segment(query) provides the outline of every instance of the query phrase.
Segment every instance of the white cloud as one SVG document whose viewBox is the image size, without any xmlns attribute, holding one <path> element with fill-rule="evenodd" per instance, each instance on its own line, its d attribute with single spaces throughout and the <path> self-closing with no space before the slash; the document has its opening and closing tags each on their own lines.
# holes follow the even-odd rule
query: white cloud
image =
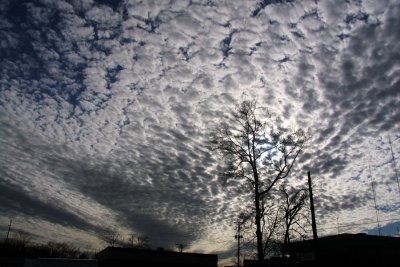
<svg viewBox="0 0 400 267">
<path fill-rule="evenodd" d="M 399 154 L 398 115 L 399 54 L 398 4 L 391 2 L 387 5 L 372 2 L 331 4 L 327 1 L 307 1 L 267 5 L 253 16 L 258 4 L 254 1 L 190 2 L 179 1 L 175 3 L 152 1 L 122 3 L 115 9 L 89 1 L 75 1 L 70 4 L 60 1 L 45 1 L 43 9 L 34 3 L 28 5 L 27 14 L 21 13 L 13 17 L 7 16 L 10 4 L 1 7 L 2 41 L 0 104 L 2 150 L 1 155 L 2 185 L 10 192 L 17 192 L 22 204 L 33 200 L 32 209 L 47 210 L 41 218 L 26 214 L 32 222 L 46 221 L 50 224 L 61 224 L 60 218 L 71 218 L 71 225 L 63 225 L 63 229 L 77 237 L 80 229 L 89 228 L 96 232 L 109 225 L 92 225 L 88 222 L 94 218 L 110 217 L 109 224 L 118 223 L 125 230 L 139 231 L 152 236 L 161 235 L 166 243 L 172 243 L 175 235 L 197 243 L 193 248 L 210 251 L 203 243 L 217 231 L 231 231 L 230 224 L 246 197 L 233 194 L 233 187 L 226 190 L 218 180 L 218 161 L 206 148 L 207 135 L 238 101 L 256 98 L 289 126 L 308 128 L 313 132 L 313 139 L 304 157 L 299 162 L 298 172 L 308 164 L 318 181 L 319 217 L 321 226 L 335 233 L 335 219 L 338 215 L 342 224 L 370 221 L 375 214 L 370 197 L 368 164 L 377 182 L 378 205 L 384 208 L 381 218 L 393 218 L 399 205 L 393 171 L 388 152 L 386 136 L 391 135 L 396 160 Z M 14 206 L 1 207 L 0 219 L 6 217 Z M 32 24 L 18 24 L 23 19 L 30 19 Z M 160 230 L 152 233 L 147 225 Z M 7 129 L 11 124 L 14 130 L 14 135 Z M 192 234 L 196 228 L 200 229 L 198 236 Z"/>
</svg>

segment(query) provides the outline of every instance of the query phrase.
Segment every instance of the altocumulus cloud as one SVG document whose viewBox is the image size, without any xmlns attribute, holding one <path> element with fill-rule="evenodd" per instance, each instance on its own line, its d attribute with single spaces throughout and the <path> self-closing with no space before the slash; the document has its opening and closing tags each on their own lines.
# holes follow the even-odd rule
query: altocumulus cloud
<svg viewBox="0 0 400 267">
<path fill-rule="evenodd" d="M 172 246 L 177 242 L 192 244 L 194 249 L 205 251 L 221 251 L 221 241 L 231 241 L 231 224 L 241 208 L 245 198 L 220 182 L 218 159 L 207 147 L 208 134 L 234 105 L 244 99 L 258 99 L 259 105 L 268 108 L 289 126 L 310 129 L 313 138 L 296 168 L 297 177 L 303 177 L 307 166 L 316 178 L 319 224 L 330 232 L 332 218 L 340 218 L 341 224 L 372 223 L 375 215 L 372 204 L 371 179 L 375 181 L 380 216 L 387 221 L 398 220 L 399 196 L 388 139 L 390 135 L 395 159 L 399 160 L 399 121 L 400 33 L 399 4 L 395 1 L 346 1 L 332 3 L 328 1 L 145 1 L 39 1 L 2 1 L 0 5 L 0 75 L 1 198 L 0 215 L 1 229 L 5 229 L 10 216 L 22 227 L 45 239 L 59 236 L 87 245 L 98 246 L 96 237 L 106 229 L 119 228 L 148 236 L 154 245 Z M 46 225 L 48 231 L 40 232 L 37 224 Z M 361 225 L 355 231 L 370 229 Z"/>
</svg>

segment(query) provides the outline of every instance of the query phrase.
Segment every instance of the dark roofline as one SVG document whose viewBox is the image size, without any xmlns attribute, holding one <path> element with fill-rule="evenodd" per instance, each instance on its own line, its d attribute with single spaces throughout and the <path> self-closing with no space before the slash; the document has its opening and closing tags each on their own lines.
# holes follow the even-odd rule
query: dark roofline
<svg viewBox="0 0 400 267">
<path fill-rule="evenodd" d="M 148 249 L 130 248 L 116 247 L 112 247 L 110 246 L 95 254 L 97 255 L 101 253 L 105 253 L 109 251 L 133 252 L 139 252 L 145 254 L 158 254 L 181 255 L 185 255 L 190 256 L 188 255 L 207 257 L 218 257 L 218 255 L 216 254 L 207 254 L 188 252 L 180 252 L 164 250 L 156 249 L 158 250 Z"/>
<path fill-rule="evenodd" d="M 35 260 L 41 260 L 58 261 L 66 261 L 83 262 L 94 262 L 98 260 L 96 259 L 86 259 L 70 258 L 55 258 L 43 257 L 40 257 L 36 258 L 32 258 Z"/>
<path fill-rule="evenodd" d="M 368 239 L 383 239 L 390 240 L 388 239 L 395 240 L 400 240 L 400 237 L 389 236 L 369 235 L 365 233 L 340 233 L 342 234 L 330 235 L 326 236 L 318 237 L 318 240 L 323 240 L 321 241 L 332 239 L 338 239 L 346 237 L 358 237 Z M 299 240 L 291 242 L 292 244 L 304 242 L 311 242 L 314 240 L 312 239 L 307 239 L 303 240 Z"/>
<path fill-rule="evenodd" d="M 389 239 L 398 239 L 399 237 L 390 236 L 376 235 L 370 235 L 366 233 L 344 233 L 340 234 L 332 235 L 320 237 L 319 239 L 324 239 L 340 237 L 345 237 L 349 236 L 358 237 L 372 238 Z"/>
</svg>

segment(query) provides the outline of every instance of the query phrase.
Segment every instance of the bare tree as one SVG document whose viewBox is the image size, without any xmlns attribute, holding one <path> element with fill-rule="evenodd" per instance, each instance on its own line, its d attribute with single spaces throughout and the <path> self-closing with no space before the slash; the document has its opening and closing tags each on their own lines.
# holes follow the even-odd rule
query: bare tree
<svg viewBox="0 0 400 267">
<path fill-rule="evenodd" d="M 32 235 L 29 233 L 23 230 L 14 229 L 11 235 L 11 238 L 6 238 L 5 240 L 1 240 L 0 243 L 0 254 L 7 255 L 24 255 L 27 253 L 27 249 L 28 249 L 32 242 Z"/>
<path fill-rule="evenodd" d="M 109 246 L 113 247 L 117 245 L 121 242 L 121 234 L 119 230 L 117 229 L 112 229 L 104 232 L 100 237 L 100 239 L 106 243 Z"/>
<path fill-rule="evenodd" d="M 32 235 L 29 233 L 23 230 L 14 230 L 13 237 L 13 241 L 14 241 L 16 245 L 18 245 L 22 248 L 24 248 L 28 246 L 32 241 Z"/>
<path fill-rule="evenodd" d="M 284 215 L 284 234 L 282 250 L 282 254 L 285 255 L 287 252 L 287 247 L 290 242 L 292 237 L 296 235 L 304 236 L 307 231 L 305 228 L 306 225 L 310 225 L 307 219 L 309 217 L 305 214 L 301 214 L 302 211 L 308 211 L 307 206 L 308 190 L 304 188 L 297 188 L 289 187 L 286 185 L 281 185 L 279 190 L 283 196 L 284 202 L 282 208 Z"/>
<path fill-rule="evenodd" d="M 264 257 L 267 255 L 275 255 L 280 252 L 279 247 L 279 239 L 280 229 L 282 225 L 282 215 L 281 217 L 282 210 L 276 202 L 276 199 L 267 196 L 263 196 L 261 200 L 262 214 L 261 218 L 262 222 L 261 224 L 263 236 L 263 253 Z"/>
<path fill-rule="evenodd" d="M 43 247 L 48 250 L 49 255 L 48 256 L 52 258 L 78 258 L 81 254 L 80 249 L 75 246 L 72 244 L 67 243 L 63 242 L 54 242 L 50 241 Z"/>
<path fill-rule="evenodd" d="M 127 239 L 127 244 L 129 247 L 141 249 L 148 249 L 150 248 L 150 244 L 149 239 L 147 236 L 137 235 L 132 233 L 132 234 L 129 235 Z"/>
<path fill-rule="evenodd" d="M 215 134 L 212 141 L 213 148 L 221 152 L 226 162 L 226 170 L 225 174 L 227 178 L 235 178 L 241 180 L 247 180 L 251 187 L 254 204 L 254 220 L 256 227 L 257 251 L 257 257 L 260 263 L 265 257 L 262 228 L 262 219 L 265 211 L 262 206 L 262 201 L 270 192 L 280 180 L 285 179 L 289 174 L 307 139 L 307 135 L 301 130 L 290 132 L 286 129 L 276 126 L 268 112 L 262 115 L 263 121 L 259 120 L 255 101 L 243 101 L 236 111 L 232 113 L 228 120 L 222 124 Z"/>
<path fill-rule="evenodd" d="M 261 222 L 263 237 L 263 252 L 265 256 L 282 256 L 287 254 L 286 248 L 292 239 L 306 236 L 311 230 L 310 228 L 311 224 L 309 220 L 309 208 L 307 204 L 308 194 L 308 190 L 305 188 L 292 187 L 285 183 L 283 183 L 268 196 L 264 196 L 261 200 L 262 213 Z M 246 215 L 242 214 L 238 217 L 243 221 L 243 229 L 247 234 L 253 227 L 252 220 L 250 220 L 252 212 L 250 210 Z M 251 243 L 251 237 L 244 242 Z"/>
</svg>

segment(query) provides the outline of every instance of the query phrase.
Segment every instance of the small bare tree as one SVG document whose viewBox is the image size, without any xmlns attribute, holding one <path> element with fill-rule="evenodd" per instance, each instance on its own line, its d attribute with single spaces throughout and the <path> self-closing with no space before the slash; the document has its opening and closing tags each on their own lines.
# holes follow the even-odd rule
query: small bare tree
<svg viewBox="0 0 400 267">
<path fill-rule="evenodd" d="M 127 239 L 127 243 L 128 247 L 140 249 L 148 249 L 152 246 L 150 246 L 149 238 L 146 236 L 134 234 L 133 233 L 129 235 Z"/>
<path fill-rule="evenodd" d="M 267 255 L 274 255 L 278 254 L 279 248 L 278 250 L 279 244 L 279 235 L 282 221 L 281 210 L 277 204 L 277 200 L 269 196 L 264 196 L 261 200 L 261 204 L 262 210 L 261 214 L 262 223 L 261 228 L 262 226 L 263 240 L 263 253 L 264 257 Z"/>
<path fill-rule="evenodd" d="M 32 235 L 29 233 L 23 230 L 14 230 L 13 237 L 13 241 L 16 242 L 14 243 L 22 248 L 23 248 L 27 247 L 32 241 Z"/>
<path fill-rule="evenodd" d="M 22 254 L 26 253 L 27 247 L 28 249 L 32 242 L 32 235 L 26 231 L 22 230 L 14 229 L 11 235 L 11 238 L 7 238 L 3 241 L 0 241 L 0 252 L 6 253 L 15 253 Z"/>
<path fill-rule="evenodd" d="M 295 236 L 303 236 L 307 233 L 306 226 L 311 224 L 307 220 L 308 216 L 300 212 L 304 211 L 308 212 L 307 204 L 308 194 L 308 190 L 305 188 L 296 188 L 290 187 L 286 185 L 281 185 L 279 190 L 283 197 L 283 203 L 281 207 L 283 211 L 284 217 L 284 234 L 282 250 L 282 254 L 285 255 L 287 254 L 287 249 L 288 245 L 291 241 L 291 238 Z"/>
<path fill-rule="evenodd" d="M 311 231 L 310 226 L 311 224 L 308 217 L 309 212 L 309 208 L 307 204 L 308 194 L 308 189 L 293 187 L 283 183 L 269 195 L 262 198 L 261 203 L 262 211 L 261 224 L 263 236 L 263 252 L 265 256 L 282 256 L 287 254 L 286 248 L 293 238 L 304 237 Z M 252 212 L 250 211 L 245 214 L 243 212 L 239 217 L 243 223 L 242 230 L 248 234 L 254 225 L 251 220 Z M 255 239 L 251 236 L 243 242 L 250 245 Z"/>
<path fill-rule="evenodd" d="M 121 234 L 119 230 L 114 228 L 113 229 L 105 231 L 100 237 L 101 240 L 103 241 L 109 246 L 113 247 L 121 243 Z"/>
<path fill-rule="evenodd" d="M 81 254 L 80 249 L 72 244 L 67 243 L 63 242 L 54 242 L 50 241 L 44 246 L 43 247 L 48 250 L 49 255 L 48 256 L 52 258 L 78 258 Z"/>
</svg>

